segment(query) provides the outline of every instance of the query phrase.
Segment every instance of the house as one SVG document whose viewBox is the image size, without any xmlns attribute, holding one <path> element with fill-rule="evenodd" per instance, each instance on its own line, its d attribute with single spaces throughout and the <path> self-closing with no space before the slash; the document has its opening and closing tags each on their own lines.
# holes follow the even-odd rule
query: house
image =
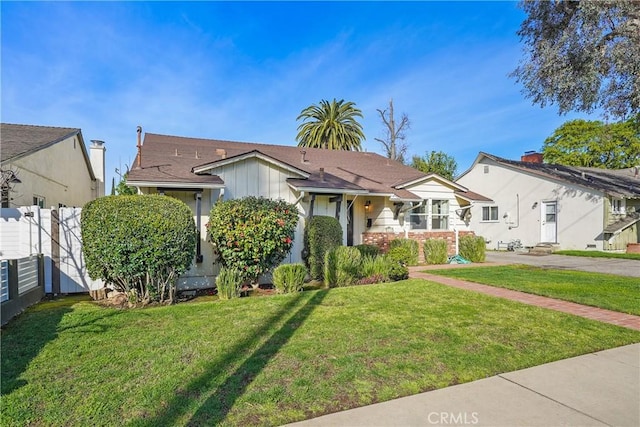
<svg viewBox="0 0 640 427">
<path fill-rule="evenodd" d="M 105 149 L 102 141 L 93 141 L 89 155 L 80 129 L 72 128 L 11 124 L 1 123 L 0 128 L 0 167 L 2 174 L 2 208 L 37 205 L 42 208 L 70 206 L 79 208 L 89 201 L 104 195 L 104 175 Z"/>
<path fill-rule="evenodd" d="M 514 239 L 519 239 L 526 248 L 540 243 L 550 243 L 561 249 L 625 250 L 628 243 L 638 243 L 640 236 L 640 180 L 637 168 L 613 170 L 545 164 L 540 153 L 528 152 L 518 162 L 481 152 L 468 170 L 457 179 L 456 183 L 463 185 L 473 185 L 474 189 L 491 198 L 491 202 L 477 202 L 471 206 L 471 229 L 491 242 L 490 246 L 497 248 Z"/>
<path fill-rule="evenodd" d="M 298 206 L 300 217 L 292 250 L 286 262 L 300 262 L 306 219 L 315 215 L 333 216 L 341 222 L 344 245 L 374 244 L 386 249 L 390 239 L 404 237 L 422 240 L 431 237 L 447 239 L 450 244 L 450 252 L 455 253 L 456 233 L 471 233 L 465 216 L 466 208 L 476 201 L 490 201 L 465 187 L 434 174 L 425 174 L 417 170 L 373 153 L 342 151 L 180 137 L 146 133 L 142 143 L 140 127 L 138 133 L 138 154 L 134 165 L 127 178 L 127 184 L 136 187 L 142 194 L 159 193 L 178 198 L 191 206 L 201 236 L 194 265 L 181 280 L 181 287 L 211 287 L 216 271 L 211 245 L 206 242 L 206 225 L 210 210 L 218 200 L 256 196 L 284 200 Z"/>
</svg>

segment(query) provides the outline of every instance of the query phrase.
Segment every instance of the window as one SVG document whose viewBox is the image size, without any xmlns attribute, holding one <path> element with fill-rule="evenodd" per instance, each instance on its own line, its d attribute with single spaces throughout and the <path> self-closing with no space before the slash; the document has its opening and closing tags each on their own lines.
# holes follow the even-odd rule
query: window
<svg viewBox="0 0 640 427">
<path fill-rule="evenodd" d="M 496 206 L 486 206 L 482 207 L 482 221 L 498 221 L 498 207 Z"/>
<path fill-rule="evenodd" d="M 411 229 L 418 229 L 427 230 L 427 213 L 424 205 L 420 202 L 413 202 L 414 209 L 411 211 L 410 218 L 410 223 Z M 416 208 L 419 204 L 421 206 Z"/>
<path fill-rule="evenodd" d="M 489 166 L 487 165 L 485 165 L 483 169 L 484 173 L 484 174 L 488 174 L 489 172 Z"/>
<path fill-rule="evenodd" d="M 448 228 L 449 208 L 449 204 L 448 200 L 432 200 L 431 205 L 432 208 L 431 211 L 432 214 L 431 219 L 432 230 L 447 230 Z"/>
<path fill-rule="evenodd" d="M 35 205 L 41 208 L 44 208 L 45 204 L 45 198 L 41 196 L 34 195 L 33 198 L 33 205 Z"/>
<path fill-rule="evenodd" d="M 416 230 L 448 230 L 449 226 L 449 200 L 442 200 L 428 199 L 425 203 L 413 202 L 413 209 L 410 214 L 410 228 Z"/>
<path fill-rule="evenodd" d="M 611 203 L 612 205 L 612 213 L 617 214 L 624 214 L 626 209 L 626 204 L 624 199 L 612 199 Z"/>
</svg>

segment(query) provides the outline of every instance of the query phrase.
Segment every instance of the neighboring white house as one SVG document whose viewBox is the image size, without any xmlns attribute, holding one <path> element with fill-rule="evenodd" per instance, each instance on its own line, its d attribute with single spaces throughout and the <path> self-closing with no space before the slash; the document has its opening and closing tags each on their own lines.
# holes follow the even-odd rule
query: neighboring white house
<svg viewBox="0 0 640 427">
<path fill-rule="evenodd" d="M 81 207 L 87 202 L 104 195 L 104 177 L 105 149 L 102 141 L 93 141 L 89 155 L 80 129 L 42 126 L 10 124 L 1 123 L 0 128 L 0 169 L 2 173 L 2 208 L 37 205 L 42 208 L 55 207 Z"/>
<path fill-rule="evenodd" d="M 329 150 L 179 137 L 146 133 L 134 165 L 127 178 L 127 184 L 138 188 L 142 194 L 160 193 L 181 199 L 192 208 L 201 237 L 196 259 L 191 269 L 182 277 L 181 286 L 212 286 L 216 270 L 212 247 L 206 240 L 206 227 L 209 212 L 217 200 L 256 196 L 283 200 L 297 205 L 300 219 L 289 258 L 284 262 L 300 262 L 303 245 L 303 232 L 307 218 L 317 215 L 333 216 L 340 221 L 343 231 L 343 241 L 345 245 L 375 244 L 386 250 L 389 239 L 407 237 L 422 241 L 430 236 L 449 240 L 451 252 L 455 251 L 455 232 L 470 233 L 465 210 L 473 201 L 489 201 L 463 186 L 433 174 L 425 174 L 417 170 L 373 153 Z"/>
<path fill-rule="evenodd" d="M 542 163 L 542 154 L 528 153 L 518 162 L 480 152 L 470 168 L 457 179 L 456 183 L 463 185 L 473 185 L 474 189 L 491 198 L 492 202 L 475 202 L 471 208 L 471 229 L 490 242 L 488 247 L 498 248 L 499 244 L 519 239 L 526 248 L 541 243 L 552 243 L 562 249 L 625 250 L 627 243 L 638 243 L 639 237 L 638 224 L 640 220 L 640 181 L 637 168 L 619 170 L 573 167 Z"/>
</svg>

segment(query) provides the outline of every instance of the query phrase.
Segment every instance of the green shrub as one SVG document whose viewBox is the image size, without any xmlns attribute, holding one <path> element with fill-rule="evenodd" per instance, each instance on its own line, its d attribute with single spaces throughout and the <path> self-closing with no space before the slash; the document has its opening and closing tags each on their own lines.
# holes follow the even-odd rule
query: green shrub
<svg viewBox="0 0 640 427">
<path fill-rule="evenodd" d="M 360 277 L 360 271 L 362 259 L 359 250 L 354 247 L 340 246 L 329 251 L 325 257 L 325 282 L 328 287 L 340 287 L 353 285 Z M 326 278 L 328 274 L 329 279 Z"/>
<path fill-rule="evenodd" d="M 86 204 L 81 212 L 81 232 L 83 244 L 83 251 L 88 272 L 92 279 L 101 279 L 108 285 L 130 296 L 130 300 L 145 304 L 154 301 L 173 303 L 176 295 L 176 279 L 189 268 L 195 255 L 196 241 L 197 237 L 193 214 L 186 204 L 174 198 L 156 195 L 103 196 Z"/>
<path fill-rule="evenodd" d="M 419 245 L 417 241 L 412 239 L 406 239 L 402 238 L 400 239 L 395 239 L 390 241 L 389 246 L 389 251 L 399 247 L 404 248 L 407 254 L 405 259 L 405 263 L 410 266 L 418 265 L 419 255 Z"/>
<path fill-rule="evenodd" d="M 216 279 L 216 286 L 219 299 L 224 300 L 228 300 L 234 298 L 239 297 L 242 285 L 242 275 L 240 271 L 236 269 L 222 267 Z"/>
<path fill-rule="evenodd" d="M 335 249 L 330 249 L 325 254 L 323 266 L 324 266 L 324 271 L 323 275 L 324 279 L 324 283 L 329 287 L 337 286 L 338 278 L 337 261 L 337 257 Z"/>
<path fill-rule="evenodd" d="M 210 213 L 210 218 L 207 225 L 208 231 L 215 253 L 223 267 L 239 270 L 245 280 L 255 284 L 260 276 L 269 271 L 281 262 L 291 250 L 296 226 L 298 221 L 298 212 L 295 206 L 282 200 L 274 200 L 258 197 L 246 197 L 216 203 Z"/>
<path fill-rule="evenodd" d="M 423 249 L 424 249 L 425 261 L 428 264 L 446 264 L 448 260 L 448 245 L 446 241 L 441 239 L 428 239 L 424 242 Z"/>
<path fill-rule="evenodd" d="M 466 235 L 459 238 L 459 255 L 468 260 L 472 262 L 484 262 L 486 257 L 486 243 L 484 238 L 480 236 Z"/>
<path fill-rule="evenodd" d="M 306 267 L 300 263 L 294 264 L 284 264 L 277 267 L 273 273 L 273 283 L 278 293 L 289 293 L 298 292 L 302 290 L 307 272 Z"/>
<path fill-rule="evenodd" d="M 358 280 L 358 284 L 364 284 L 389 282 L 389 280 L 391 265 L 389 261 L 386 257 L 379 255 L 375 256 L 363 256 L 361 266 L 360 280 Z"/>
<path fill-rule="evenodd" d="M 304 233 L 304 243 L 303 258 L 313 279 L 322 280 L 324 271 L 324 265 L 325 255 L 329 250 L 342 245 L 342 229 L 338 220 L 332 217 L 324 216 L 314 216 L 307 222 Z"/>
<path fill-rule="evenodd" d="M 389 250 L 385 256 L 389 264 L 389 276 L 390 280 L 395 281 L 408 279 L 409 275 L 409 271 L 406 263 L 408 248 L 403 246 L 398 246 Z"/>
<path fill-rule="evenodd" d="M 379 247 L 374 245 L 364 244 L 359 245 L 355 246 L 360 252 L 363 257 L 374 257 L 380 254 L 381 252 Z"/>
</svg>

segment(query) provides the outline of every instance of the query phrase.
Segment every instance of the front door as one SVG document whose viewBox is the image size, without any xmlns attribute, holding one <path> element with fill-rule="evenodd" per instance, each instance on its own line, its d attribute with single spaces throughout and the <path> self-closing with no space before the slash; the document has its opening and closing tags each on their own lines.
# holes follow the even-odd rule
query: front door
<svg viewBox="0 0 640 427">
<path fill-rule="evenodd" d="M 542 202 L 541 217 L 541 242 L 553 243 L 557 242 L 557 201 L 552 201 L 550 202 Z"/>
</svg>

